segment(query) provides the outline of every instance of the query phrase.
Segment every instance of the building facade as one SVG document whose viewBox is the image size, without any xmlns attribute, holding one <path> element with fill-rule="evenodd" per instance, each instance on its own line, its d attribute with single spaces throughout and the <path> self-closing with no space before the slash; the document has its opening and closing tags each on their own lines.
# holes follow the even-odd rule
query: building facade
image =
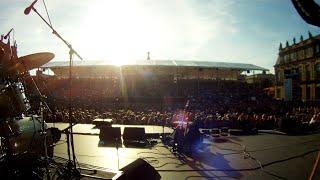
<svg viewBox="0 0 320 180">
<path fill-rule="evenodd" d="M 320 35 L 314 36 L 309 32 L 308 37 L 305 41 L 302 35 L 298 43 L 294 37 L 293 42 L 290 46 L 288 40 L 283 48 L 281 42 L 279 48 L 279 53 L 277 61 L 274 66 L 275 72 L 275 98 L 284 100 L 289 101 L 293 100 L 304 101 L 315 101 L 320 100 Z"/>
<path fill-rule="evenodd" d="M 273 87 L 274 85 L 274 81 L 275 77 L 274 74 L 269 74 L 263 73 L 261 74 L 256 74 L 248 76 L 245 77 L 245 81 L 249 84 L 255 84 L 261 87 L 262 88 Z"/>
</svg>

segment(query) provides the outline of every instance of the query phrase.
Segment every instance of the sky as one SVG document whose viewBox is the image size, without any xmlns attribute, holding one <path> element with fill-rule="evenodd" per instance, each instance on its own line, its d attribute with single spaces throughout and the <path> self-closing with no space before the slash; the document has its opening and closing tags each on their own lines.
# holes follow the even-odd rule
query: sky
<svg viewBox="0 0 320 180">
<path fill-rule="evenodd" d="M 45 0 L 50 18 L 53 26 L 60 35 L 69 42 L 85 61 L 106 61 L 117 64 L 126 63 L 146 59 L 149 51 L 151 60 L 189 60 L 246 63 L 254 64 L 269 69 L 272 73 L 278 54 L 279 43 L 284 44 L 288 40 L 291 45 L 294 37 L 299 41 L 301 34 L 306 38 L 309 30 L 313 35 L 320 34 L 319 28 L 308 24 L 300 17 L 290 0 L 157 0 Z M 39 52 L 51 52 L 55 54 L 53 61 L 68 61 L 69 53 L 67 46 L 53 34 L 49 27 L 45 24 L 35 12 L 25 15 L 23 10 L 34 1 L 28 0 L 0 0 L 0 34 L 5 34 L 14 27 L 14 38 L 18 45 L 18 57 Z M 43 0 L 38 0 L 35 7 L 43 17 L 47 18 L 44 6 Z M 75 57 L 75 61 L 80 60 Z"/>
</svg>

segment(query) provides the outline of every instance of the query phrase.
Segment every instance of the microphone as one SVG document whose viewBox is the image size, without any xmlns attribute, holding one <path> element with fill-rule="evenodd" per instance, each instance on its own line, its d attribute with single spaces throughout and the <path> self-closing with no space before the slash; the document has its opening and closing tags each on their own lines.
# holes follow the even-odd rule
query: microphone
<svg viewBox="0 0 320 180">
<path fill-rule="evenodd" d="M 4 39 L 7 39 L 11 32 L 12 32 L 13 28 L 11 28 L 11 29 L 4 37 Z"/>
<path fill-rule="evenodd" d="M 35 0 L 31 5 L 24 10 L 24 14 L 27 15 L 28 15 L 33 8 L 34 5 L 36 4 L 37 0 Z"/>
</svg>

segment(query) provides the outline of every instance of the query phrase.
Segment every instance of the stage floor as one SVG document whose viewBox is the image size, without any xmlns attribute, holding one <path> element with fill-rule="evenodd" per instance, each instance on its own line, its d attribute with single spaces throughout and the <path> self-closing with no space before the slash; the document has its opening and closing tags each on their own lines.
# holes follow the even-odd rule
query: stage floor
<svg viewBox="0 0 320 180">
<path fill-rule="evenodd" d="M 79 134 L 74 134 L 75 150 L 78 162 L 106 168 L 111 172 L 115 172 L 119 169 L 129 164 L 138 158 L 141 158 L 149 162 L 160 174 L 163 179 L 257 179 L 308 179 L 317 155 L 320 145 L 320 134 L 305 135 L 297 136 L 291 136 L 269 133 L 259 133 L 258 135 L 240 136 L 232 136 L 213 138 L 209 136 L 205 137 L 203 142 L 196 151 L 191 156 L 173 154 L 171 149 L 163 145 L 160 141 L 152 147 L 146 148 L 128 148 L 122 145 L 117 151 L 117 147 L 104 147 L 100 145 L 98 136 L 93 134 L 98 134 L 97 129 L 94 129 L 95 133 L 89 132 L 93 135 L 85 135 L 94 125 L 77 125 L 73 130 Z M 65 143 L 65 136 L 62 136 L 61 140 L 54 150 L 55 156 L 67 158 L 67 147 Z M 163 130 L 161 126 L 147 126 L 146 132 L 157 132 L 161 133 Z M 56 123 L 55 126 L 62 129 L 68 126 L 66 124 Z M 320 179 L 320 171 L 318 167 L 315 179 Z M 166 128 L 166 132 L 172 132 L 172 129 Z M 124 125 L 116 125 L 123 129 Z"/>
</svg>

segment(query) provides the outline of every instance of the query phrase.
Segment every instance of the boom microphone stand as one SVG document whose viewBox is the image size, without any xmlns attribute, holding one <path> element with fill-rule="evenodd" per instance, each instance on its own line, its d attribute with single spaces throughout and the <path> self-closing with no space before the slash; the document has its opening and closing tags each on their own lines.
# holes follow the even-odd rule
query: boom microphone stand
<svg viewBox="0 0 320 180">
<path fill-rule="evenodd" d="M 60 40 L 62 40 L 65 45 L 69 48 L 69 86 L 70 84 L 69 91 L 69 114 L 68 118 L 69 122 L 69 126 L 70 128 L 66 134 L 67 136 L 68 153 L 68 157 L 69 163 L 68 161 L 68 166 L 70 173 L 71 178 L 74 175 L 80 176 L 80 174 L 77 169 L 76 164 L 76 158 L 74 149 L 73 128 L 72 111 L 72 106 L 71 108 L 72 101 L 71 97 L 72 73 L 72 67 L 73 63 L 72 60 L 74 53 L 79 59 L 83 60 L 81 56 L 73 49 L 71 44 L 66 41 L 52 26 L 52 25 L 47 22 L 43 17 L 34 7 L 34 4 L 38 1 L 34 1 L 30 6 L 26 8 L 24 12 L 27 16 L 30 12 L 32 9 L 45 23 L 51 29 L 53 34 L 57 36 Z M 70 145 L 71 146 L 71 153 L 70 151 Z M 72 157 L 71 159 L 71 154 L 72 152 Z"/>
</svg>

